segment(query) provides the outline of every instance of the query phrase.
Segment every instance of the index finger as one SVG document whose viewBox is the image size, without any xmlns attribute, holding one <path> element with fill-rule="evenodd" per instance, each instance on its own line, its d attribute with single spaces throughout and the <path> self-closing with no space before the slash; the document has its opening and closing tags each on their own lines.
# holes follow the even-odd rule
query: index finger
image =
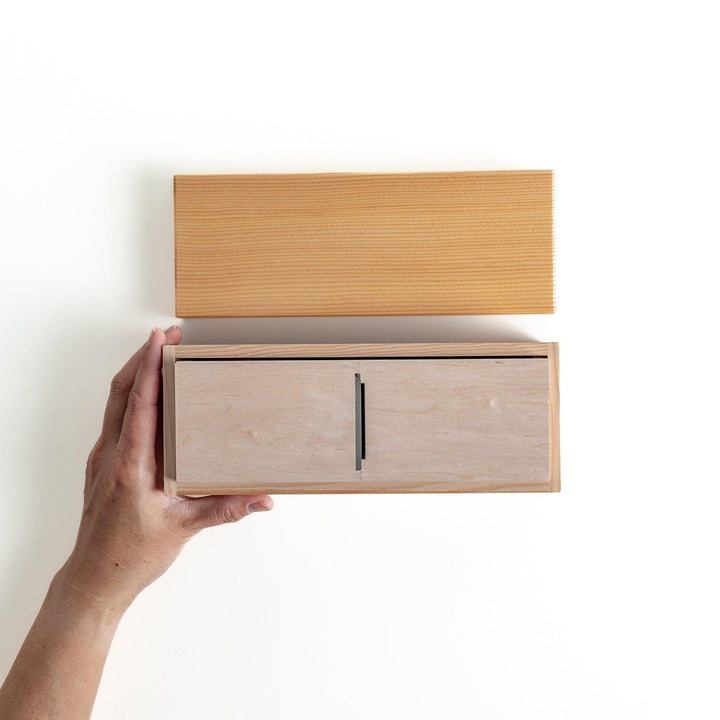
<svg viewBox="0 0 720 720">
<path fill-rule="evenodd" d="M 145 342 L 139 350 L 135 352 L 123 367 L 113 378 L 104 415 L 101 433 L 105 437 L 117 442 L 121 432 L 127 405 L 128 396 L 133 386 L 141 360 L 149 342 Z M 182 335 L 181 329 L 174 324 L 165 331 L 167 343 L 177 344 Z"/>
<path fill-rule="evenodd" d="M 160 391 L 162 355 L 162 348 L 167 339 L 165 333 L 158 328 L 153 328 L 145 350 L 140 359 L 134 381 L 127 398 L 127 404 L 117 445 L 134 460 L 141 460 L 155 457 L 155 443 L 158 414 L 158 402 Z"/>
<path fill-rule="evenodd" d="M 123 367 L 113 378 L 103 420 L 102 434 L 116 441 L 121 431 L 127 403 L 127 397 L 132 386 L 143 354 L 146 348 L 147 342 L 137 351 L 132 356 Z"/>
</svg>

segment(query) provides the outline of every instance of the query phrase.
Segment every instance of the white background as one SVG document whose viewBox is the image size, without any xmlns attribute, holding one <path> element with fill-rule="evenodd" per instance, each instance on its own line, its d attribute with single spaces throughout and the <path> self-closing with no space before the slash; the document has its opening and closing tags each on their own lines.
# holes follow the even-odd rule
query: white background
<svg viewBox="0 0 720 720">
<path fill-rule="evenodd" d="M 551 168 L 556 170 L 557 306 L 556 316 L 196 320 L 181 322 L 189 342 L 558 340 L 561 344 L 562 493 L 558 495 L 277 497 L 275 511 L 205 533 L 190 543 L 169 573 L 143 593 L 122 622 L 106 666 L 93 717 L 103 720 L 185 718 L 718 718 L 718 611 L 719 392 L 718 379 L 718 51 L 711 2 L 517 3 L 387 2 L 13 3 L 5 8 L 0 32 L 2 292 L 0 574 L 0 674 L 8 669 L 54 575 L 72 547 L 79 517 L 85 460 L 99 429 L 110 378 L 152 328 L 173 322 L 172 175 L 176 173 L 459 170 Z"/>
</svg>

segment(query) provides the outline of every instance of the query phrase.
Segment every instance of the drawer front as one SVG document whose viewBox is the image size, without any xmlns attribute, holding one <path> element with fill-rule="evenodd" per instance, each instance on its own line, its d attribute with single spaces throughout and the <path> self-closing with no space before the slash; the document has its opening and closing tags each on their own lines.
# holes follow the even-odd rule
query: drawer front
<svg viewBox="0 0 720 720">
<path fill-rule="evenodd" d="M 353 480 L 355 476 L 355 410 L 354 369 L 348 361 L 270 360 L 266 361 L 222 360 L 213 361 L 187 360 L 176 362 L 175 369 L 176 466 L 178 492 L 187 486 L 199 495 L 205 489 L 212 493 L 237 492 L 262 485 L 291 490 L 313 484 L 324 486 Z"/>
<path fill-rule="evenodd" d="M 354 365 L 364 385 L 365 437 L 366 456 L 362 462 L 362 479 L 365 484 L 387 483 L 399 489 L 403 486 L 420 490 L 486 489 L 525 490 L 540 489 L 548 484 L 549 451 L 548 362 L 546 358 L 457 359 L 417 359 L 361 360 Z"/>
</svg>

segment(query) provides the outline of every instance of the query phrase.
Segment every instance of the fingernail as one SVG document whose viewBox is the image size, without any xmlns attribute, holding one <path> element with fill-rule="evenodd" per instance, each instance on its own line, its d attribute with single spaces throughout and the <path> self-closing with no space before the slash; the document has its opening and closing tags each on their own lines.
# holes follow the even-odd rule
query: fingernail
<svg viewBox="0 0 720 720">
<path fill-rule="evenodd" d="M 252 503 L 247 508 L 249 512 L 257 512 L 268 511 L 272 508 L 260 500 L 256 502 Z"/>
<path fill-rule="evenodd" d="M 178 326 L 173 324 L 165 330 L 165 332 L 166 334 L 171 332 L 177 328 L 177 327 Z"/>
<path fill-rule="evenodd" d="M 157 329 L 157 327 L 153 327 L 148 338 L 148 341 L 152 340 L 153 337 Z"/>
</svg>

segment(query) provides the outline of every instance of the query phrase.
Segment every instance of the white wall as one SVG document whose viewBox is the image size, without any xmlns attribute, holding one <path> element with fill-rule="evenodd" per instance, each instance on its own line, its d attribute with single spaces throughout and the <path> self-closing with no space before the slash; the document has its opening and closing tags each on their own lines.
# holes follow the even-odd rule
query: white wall
<svg viewBox="0 0 720 720">
<path fill-rule="evenodd" d="M 387 171 L 549 168 L 556 169 L 557 315 L 548 317 L 481 317 L 194 320 L 181 323 L 190 342 L 560 340 L 563 490 L 560 495 L 276 497 L 276 510 L 194 539 L 170 572 L 142 595 L 121 624 L 99 692 L 95 714 L 99 720 L 183 718 L 703 718 L 718 717 L 718 430 L 718 146 L 717 43 L 709 3 L 309 2 L 15 3 L 5 8 L 0 32 L 2 292 L 0 572 L 0 674 L 8 669 L 54 573 L 71 549 L 79 516 L 85 458 L 97 434 L 110 378 L 153 326 L 173 322 L 172 174 L 195 172 Z"/>
</svg>

